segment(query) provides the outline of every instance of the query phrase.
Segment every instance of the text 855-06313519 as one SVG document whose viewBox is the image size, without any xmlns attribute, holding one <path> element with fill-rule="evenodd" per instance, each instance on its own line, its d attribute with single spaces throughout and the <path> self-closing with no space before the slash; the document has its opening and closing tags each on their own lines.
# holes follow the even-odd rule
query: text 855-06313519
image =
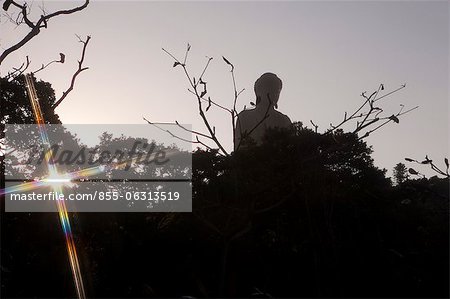
<svg viewBox="0 0 450 299">
<path fill-rule="evenodd" d="M 167 201 L 178 200 L 180 197 L 180 192 L 176 191 L 175 192 L 169 191 L 142 191 L 138 192 L 137 191 L 133 192 L 127 192 L 123 193 L 115 192 L 98 192 L 98 200 L 114 200 L 125 199 L 129 201 L 134 200 L 162 201 L 169 200 Z"/>
</svg>

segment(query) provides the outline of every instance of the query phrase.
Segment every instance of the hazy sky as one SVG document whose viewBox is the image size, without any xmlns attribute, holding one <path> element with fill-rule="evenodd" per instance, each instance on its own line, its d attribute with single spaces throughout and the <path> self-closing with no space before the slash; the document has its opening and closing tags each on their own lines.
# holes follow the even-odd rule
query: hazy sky
<svg viewBox="0 0 450 299">
<path fill-rule="evenodd" d="M 238 88 L 246 88 L 238 103 L 239 110 L 254 100 L 253 83 L 264 72 L 274 72 L 282 79 L 284 84 L 279 103 L 279 110 L 295 121 L 301 121 L 308 126 L 311 119 L 318 124 L 321 131 L 341 121 L 345 111 L 352 112 L 362 103 L 361 91 L 373 92 L 382 82 L 388 91 L 406 83 L 408 87 L 381 103 L 386 113 L 395 114 L 403 103 L 407 108 L 419 105 L 420 109 L 402 117 L 399 124 L 392 123 L 373 134 L 366 141 L 373 146 L 376 165 L 390 170 L 406 156 L 421 159 L 427 154 L 436 161 L 448 156 L 449 74 L 449 2 L 415 1 L 340 2 L 303 2 L 299 1 L 275 2 L 205 1 L 201 2 L 107 1 L 94 1 L 87 9 L 76 14 L 53 19 L 38 37 L 7 59 L 0 68 L 2 76 L 13 66 L 19 66 L 28 54 L 32 61 L 32 70 L 47 62 L 57 58 L 60 51 L 67 55 L 67 64 L 55 65 L 37 76 L 52 83 L 58 95 L 69 85 L 82 46 L 74 35 L 93 36 L 87 51 L 85 65 L 91 68 L 79 76 L 74 92 L 56 109 L 64 123 L 112 123 L 116 124 L 143 123 L 142 116 L 154 121 L 192 123 L 195 130 L 206 131 L 197 112 L 195 99 L 187 91 L 188 84 L 180 68 L 172 68 L 173 60 L 160 49 L 165 48 L 181 59 L 188 42 L 192 45 L 188 65 L 193 75 L 197 77 L 209 55 L 214 58 L 205 76 L 211 98 L 224 105 L 232 105 L 233 91 L 229 68 L 221 58 L 222 54 L 234 63 Z M 228 115 L 222 111 L 212 109 L 207 113 L 228 150 L 232 148 L 231 123 Z M 3 49 L 20 39 L 25 32 L 20 27 L 14 28 L 3 15 L 1 19 L 0 45 Z M 83 1 L 47 1 L 43 3 L 48 12 L 61 7 L 70 7 Z M 42 1 L 34 1 L 33 8 L 38 15 Z"/>
</svg>

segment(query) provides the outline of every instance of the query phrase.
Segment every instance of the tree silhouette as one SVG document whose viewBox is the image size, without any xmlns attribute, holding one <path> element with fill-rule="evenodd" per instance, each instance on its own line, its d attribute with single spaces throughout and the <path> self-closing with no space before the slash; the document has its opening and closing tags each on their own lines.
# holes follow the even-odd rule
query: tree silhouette
<svg viewBox="0 0 450 299">
<path fill-rule="evenodd" d="M 407 180 L 409 176 L 408 174 L 408 170 L 405 164 L 401 163 L 399 163 L 394 167 L 393 172 L 394 180 L 397 185 L 399 185 L 406 181 Z"/>
<path fill-rule="evenodd" d="M 4 178 L 5 170 L 4 166 L 5 152 L 5 128 L 6 124 L 32 124 L 35 122 L 30 102 L 27 93 L 23 77 L 19 77 L 14 80 L 10 81 L 6 78 L 0 76 L 0 148 L 1 188 L 4 188 Z M 56 100 L 55 93 L 50 83 L 41 80 L 35 83 L 37 94 L 39 98 L 45 121 L 50 124 L 60 124 L 61 122 L 58 116 L 52 108 Z M 25 139 L 23 142 L 27 142 Z"/>
<path fill-rule="evenodd" d="M 192 186 L 193 190 L 193 213 L 135 213 L 131 214 L 95 213 L 72 215 L 81 245 L 80 258 L 86 271 L 88 288 L 100 297 L 178 297 L 185 296 L 210 297 L 448 297 L 448 234 L 448 192 L 449 184 L 448 177 L 411 179 L 393 189 L 385 171 L 376 167 L 371 156 L 373 150 L 364 142 L 367 134 L 390 122 L 398 122 L 403 112 L 381 117 L 375 103 L 382 95 L 364 96 L 365 113 L 360 108 L 344 116 L 343 122 L 321 133 L 313 123 L 314 129 L 307 128 L 299 121 L 289 130 L 268 130 L 260 146 L 250 144 L 238 152 L 229 153 L 219 146 L 214 126 L 206 126 L 207 133 L 193 132 L 199 138 L 193 141 L 201 147 L 206 139 L 211 143 L 193 152 Z M 2 238 L 2 293 L 9 297 L 68 297 L 72 293 L 64 283 L 48 286 L 50 281 L 71 280 L 57 218 L 44 214 L 22 214 L 1 216 Z M 2 133 L 6 123 L 33 123 L 33 118 L 22 80 L 18 77 L 11 81 L 2 77 L 0 95 Z M 239 93 L 235 91 L 234 108 L 221 108 L 207 96 L 203 73 L 195 79 L 189 76 L 202 119 L 208 122 L 208 108 L 226 109 L 235 121 L 235 101 Z M 38 81 L 36 86 L 47 123 L 61 123 L 54 109 L 57 99 L 49 83 Z M 114 138 L 105 132 L 99 146 L 104 149 L 127 148 L 134 139 L 125 137 Z M 341 126 L 355 120 L 354 130 L 346 133 Z M 185 70 L 185 61 L 176 60 L 174 66 Z M 439 168 L 427 157 L 421 164 Z M 143 177 L 143 172 L 131 170 L 134 178 Z M 32 277 L 24 287 L 23 272 Z M 181 173 L 182 169 L 167 169 L 163 172 Z M 106 189 L 108 181 L 98 183 Z M 149 167 L 146 171 L 155 173 L 155 168 Z"/>
<path fill-rule="evenodd" d="M 175 60 L 173 66 L 184 71 L 197 101 L 199 112 L 207 128 L 207 133 L 192 131 L 195 139 L 191 142 L 204 147 L 193 153 L 193 186 L 194 198 L 192 215 L 182 215 L 172 226 L 173 234 L 184 237 L 182 244 L 194 244 L 186 259 L 196 261 L 195 279 L 187 290 L 194 296 L 257 296 L 300 297 L 418 296 L 447 296 L 449 291 L 445 289 L 448 272 L 430 253 L 447 261 L 448 226 L 443 225 L 448 219 L 448 185 L 448 180 L 412 181 L 393 189 L 385 171 L 375 167 L 371 156 L 372 150 L 363 140 L 390 123 L 400 123 L 401 116 L 418 108 L 405 109 L 403 104 L 397 113 L 388 113 L 378 102 L 405 88 L 406 84 L 387 92 L 383 83 L 372 94 L 362 93 L 363 103 L 352 112 L 345 113 L 342 121 L 321 133 L 312 120 L 313 130 L 303 126 L 301 122 L 294 123 L 293 130 L 268 130 L 261 146 L 250 143 L 242 150 L 232 153 L 226 152 L 215 135 L 215 127 L 210 125 L 207 111 L 213 107 L 229 112 L 235 125 L 235 105 L 238 94 L 234 78 L 235 66 L 227 59 L 223 59 L 231 68 L 235 98 L 230 109 L 212 101 L 206 88 L 205 70 L 209 67 L 210 57 L 198 80 L 189 73 L 186 63 L 163 50 Z M 427 249 L 419 245 L 432 239 L 439 240 Z M 354 125 L 352 129 L 345 133 L 343 125 Z M 421 258 L 427 259 L 425 263 L 417 262 Z M 185 58 L 191 49 L 189 44 Z"/>
</svg>

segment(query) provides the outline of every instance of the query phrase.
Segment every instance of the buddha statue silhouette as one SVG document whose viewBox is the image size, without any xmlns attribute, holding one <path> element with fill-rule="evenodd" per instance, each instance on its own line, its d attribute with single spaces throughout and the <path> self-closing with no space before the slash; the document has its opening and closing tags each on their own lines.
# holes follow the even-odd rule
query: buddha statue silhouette
<svg viewBox="0 0 450 299">
<path fill-rule="evenodd" d="M 236 123 L 234 141 L 234 150 L 245 146 L 247 138 L 251 138 L 257 145 L 261 144 L 266 130 L 272 128 L 287 128 L 291 127 L 292 123 L 288 116 L 276 110 L 282 86 L 282 80 L 272 73 L 264 73 L 260 78 L 256 80 L 254 87 L 256 98 L 256 106 L 252 109 L 245 109 L 241 112 L 238 115 Z"/>
</svg>

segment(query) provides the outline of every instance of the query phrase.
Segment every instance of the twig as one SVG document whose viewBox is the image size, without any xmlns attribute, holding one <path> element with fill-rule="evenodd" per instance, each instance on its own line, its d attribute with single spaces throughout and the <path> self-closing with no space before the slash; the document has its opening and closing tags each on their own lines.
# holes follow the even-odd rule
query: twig
<svg viewBox="0 0 450 299">
<path fill-rule="evenodd" d="M 188 51 L 189 52 L 191 47 L 189 43 L 187 44 L 187 48 L 186 50 L 183 64 L 185 65 L 187 60 L 188 55 Z"/>
<path fill-rule="evenodd" d="M 196 143 L 191 140 L 186 139 L 178 136 L 172 133 L 170 130 L 164 129 L 159 126 L 155 123 L 152 122 L 148 120 L 144 117 L 142 118 L 149 124 L 159 129 L 160 130 L 169 134 L 173 137 L 182 141 L 188 142 L 191 143 Z"/>
<path fill-rule="evenodd" d="M 228 112 L 231 112 L 231 110 L 225 107 L 210 99 L 211 98 L 206 99 L 203 97 L 201 97 L 201 99 L 202 101 L 210 103 L 215 106 L 219 108 Z M 195 92 L 194 92 L 190 89 L 188 89 L 188 92 L 193 93 L 191 94 L 196 95 Z"/>
<path fill-rule="evenodd" d="M 375 102 L 376 102 L 396 92 L 406 87 L 406 83 L 402 85 L 398 88 L 382 96 L 375 100 Z"/>
<path fill-rule="evenodd" d="M 411 162 L 412 162 L 423 165 L 424 164 L 429 164 L 432 170 L 439 174 L 448 178 L 450 177 L 449 171 L 449 167 L 450 167 L 448 158 L 444 158 L 444 162 L 446 166 L 446 170 L 445 172 L 438 167 L 432 162 L 434 161 L 430 159 L 429 160 L 428 155 L 426 155 L 425 160 L 421 162 L 417 160 L 409 158 L 405 158 L 406 161 Z"/>
<path fill-rule="evenodd" d="M 83 47 L 82 51 L 81 58 L 78 62 L 78 67 L 77 71 L 73 74 L 69 88 L 64 92 L 63 93 L 59 100 L 52 106 L 52 110 L 59 106 L 62 102 L 73 89 L 74 87 L 77 76 L 82 72 L 88 69 L 88 67 L 83 67 L 83 64 L 85 56 L 86 49 L 89 42 L 91 38 L 92 37 L 88 36 L 84 42 L 80 37 L 79 40 L 82 44 L 83 42 Z"/>
<path fill-rule="evenodd" d="M 315 133 L 317 133 L 318 129 L 319 126 L 315 124 L 311 119 L 310 122 L 313 126 L 315 129 Z M 345 116 L 344 119 L 346 118 Z"/>
<path fill-rule="evenodd" d="M 385 120 L 385 122 L 384 122 L 373 129 L 370 129 L 372 130 L 366 132 L 363 136 L 359 137 L 358 140 L 360 140 L 366 137 L 367 137 L 373 132 L 379 129 L 388 123 L 392 121 L 395 121 L 393 117 L 394 115 L 397 119 L 398 122 L 398 116 L 401 116 L 410 112 L 420 107 L 418 106 L 415 107 L 410 109 L 404 112 L 398 113 L 389 117 L 379 118 L 380 119 L 375 119 L 375 121 L 371 123 L 370 124 L 374 123 L 380 120 Z"/>
<path fill-rule="evenodd" d="M 203 136 L 203 137 L 211 139 L 211 137 L 203 133 L 189 129 L 188 129 L 182 125 L 177 121 L 175 121 L 175 124 L 179 127 L 188 132 L 192 133 L 196 135 Z"/>
<path fill-rule="evenodd" d="M 361 119 L 361 121 L 357 121 L 356 126 L 352 133 L 357 133 L 380 121 L 385 120 L 382 124 L 367 132 L 362 136 L 358 139 L 362 139 L 368 136 L 374 131 L 380 128 L 389 122 L 392 121 L 398 122 L 398 116 L 402 115 L 411 111 L 417 108 L 416 107 L 405 112 L 403 112 L 404 105 L 401 105 L 401 111 L 395 115 L 392 115 L 388 117 L 383 117 L 379 116 L 385 111 L 383 109 L 374 105 L 379 100 L 393 94 L 404 88 L 405 88 L 406 84 L 401 85 L 400 87 L 379 97 L 379 93 L 384 90 L 384 85 L 380 84 L 377 90 L 373 92 L 370 96 L 366 96 L 366 92 L 363 92 L 361 95 L 365 100 L 363 104 L 357 109 L 347 118 L 347 112 L 345 113 L 344 118 L 338 125 L 334 126 L 330 124 L 331 128 L 326 131 L 323 135 L 330 134 L 347 123 L 352 120 L 356 120 Z M 360 113 L 363 108 L 369 105 L 369 110 L 364 113 Z"/>
<path fill-rule="evenodd" d="M 20 67 L 16 68 L 13 67 L 13 72 L 9 72 L 7 76 L 6 77 L 7 80 L 12 79 L 10 78 L 14 79 L 20 76 L 27 70 L 30 65 L 30 61 L 28 56 L 26 56 L 26 62 L 22 63 L 22 64 Z"/>
<path fill-rule="evenodd" d="M 197 84 L 202 82 L 202 79 L 210 63 L 213 58 L 212 57 L 208 57 L 208 60 L 200 76 L 199 77 L 198 83 Z"/>
<path fill-rule="evenodd" d="M 175 60 L 177 62 L 181 64 L 179 60 L 169 52 L 163 48 L 162 49 L 162 50 Z"/>
<path fill-rule="evenodd" d="M 31 28 L 35 27 L 34 26 L 34 25 L 28 18 L 29 11 L 27 11 L 27 3 L 25 3 L 22 5 L 21 5 L 14 1 L 10 1 L 10 5 L 11 4 L 21 10 L 16 19 L 15 23 L 18 25 L 19 25 L 23 22 L 24 22 Z M 19 22 L 19 17 L 22 16 L 22 20 L 20 21 Z"/>
<path fill-rule="evenodd" d="M 231 74 L 233 86 L 234 95 L 233 106 L 230 112 L 231 114 L 231 118 L 232 132 L 233 142 L 235 142 L 236 138 L 236 127 L 238 124 L 236 121 L 237 116 L 238 118 L 238 113 L 236 109 L 236 106 L 239 95 L 246 89 L 242 89 L 239 93 L 237 90 L 236 82 L 235 78 L 234 69 L 234 65 L 228 60 L 224 57 L 223 58 L 223 59 L 231 68 L 230 72 Z M 239 123 L 239 132 L 240 138 L 242 135 L 242 128 L 240 122 Z M 239 148 L 239 144 L 238 147 L 236 148 Z"/>
<path fill-rule="evenodd" d="M 180 124 L 176 121 L 175 124 L 179 126 L 181 128 L 196 135 L 196 141 L 186 139 L 176 135 L 169 130 L 165 129 L 161 127 L 155 123 L 150 121 L 144 117 L 142 118 L 149 124 L 157 128 L 162 131 L 167 133 L 173 137 L 179 140 L 193 144 L 199 144 L 207 148 L 208 149 L 212 150 L 214 149 L 199 139 L 198 136 L 199 135 L 209 139 L 213 139 L 211 137 L 205 134 L 195 131 L 186 128 Z M 172 123 L 167 123 L 170 124 L 174 124 Z"/>
<path fill-rule="evenodd" d="M 38 70 L 31 72 L 34 74 L 35 74 L 40 71 L 44 70 L 46 68 L 50 65 L 54 63 L 62 63 L 62 65 L 65 61 L 65 55 L 62 53 L 60 53 L 60 60 L 54 60 L 46 64 L 47 65 L 42 64 L 42 65 Z"/>
</svg>

